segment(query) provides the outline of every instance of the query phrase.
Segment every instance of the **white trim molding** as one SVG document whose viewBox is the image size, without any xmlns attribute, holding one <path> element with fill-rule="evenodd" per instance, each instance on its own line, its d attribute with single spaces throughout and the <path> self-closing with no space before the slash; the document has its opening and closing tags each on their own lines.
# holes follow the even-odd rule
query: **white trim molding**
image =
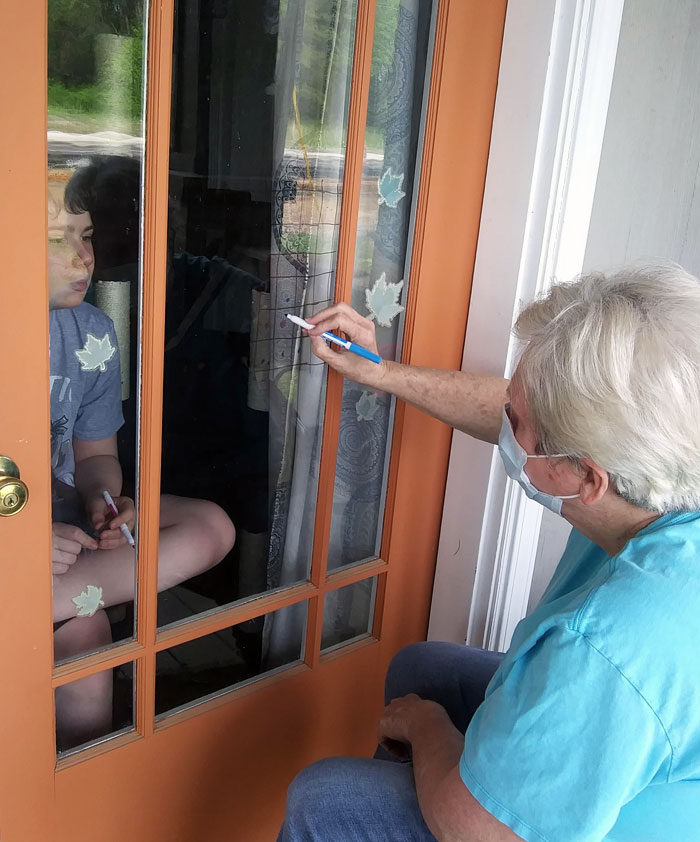
<svg viewBox="0 0 700 842">
<path fill-rule="evenodd" d="M 462 369 L 509 376 L 517 359 L 517 347 L 509 330 L 522 304 L 548 288 L 553 278 L 569 280 L 582 269 L 607 114 L 624 0 L 510 0 L 507 12 L 492 137 Z M 494 649 L 506 649 L 515 626 L 526 612 L 541 522 L 542 507 L 528 500 L 519 487 L 506 478 L 495 449 L 457 432 L 453 438 L 428 637 L 468 643 Z"/>
</svg>

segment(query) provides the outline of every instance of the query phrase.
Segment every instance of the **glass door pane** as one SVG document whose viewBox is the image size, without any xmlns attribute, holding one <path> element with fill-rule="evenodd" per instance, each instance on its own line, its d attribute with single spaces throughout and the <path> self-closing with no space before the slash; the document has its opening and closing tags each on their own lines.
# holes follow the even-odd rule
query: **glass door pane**
<svg viewBox="0 0 700 842">
<path fill-rule="evenodd" d="M 399 360 L 407 287 L 413 212 L 418 183 L 419 147 L 429 53 L 432 4 L 415 0 L 378 0 L 374 41 L 351 304 L 361 314 L 375 322 L 379 353 L 384 359 Z M 328 564 L 329 571 L 379 555 L 394 403 L 390 396 L 344 381 Z"/>
<path fill-rule="evenodd" d="M 48 0 L 48 197 L 51 447 L 53 542 L 53 610 L 56 662 L 66 661 L 134 636 L 135 549 L 127 539 L 136 533 L 136 441 L 138 392 L 137 359 L 139 320 L 140 234 L 139 196 L 144 147 L 143 92 L 146 6 L 142 0 L 114 3 L 91 0 L 75 3 Z M 70 742 L 81 741 L 77 723 L 83 702 L 86 733 L 91 733 L 90 719 L 94 713 L 88 694 L 74 694 L 69 715 L 64 705 L 57 707 L 57 733 L 61 744 L 64 719 L 70 722 Z M 118 513 L 116 520 L 107 501 L 113 501 Z"/>
<path fill-rule="evenodd" d="M 334 301 L 357 7 L 355 0 L 337 3 L 268 1 L 257 4 L 175 3 L 173 53 L 167 262 L 162 280 L 166 291 L 160 529 L 158 552 L 158 628 L 163 628 L 309 580 L 315 528 L 327 371 L 286 313 L 307 317 Z M 378 320 L 382 354 L 397 356 L 428 48 L 431 8 L 414 0 L 379 0 L 377 11 L 352 295 L 354 306 Z M 136 396 L 143 135 L 136 145 L 133 125 L 101 149 L 93 123 L 79 160 L 57 158 L 62 137 L 51 138 L 54 167 L 77 169 L 62 176 L 81 199 L 68 210 L 87 214 L 94 228 L 92 260 L 100 266 L 100 285 L 107 284 L 115 339 L 95 335 L 82 354 L 101 373 L 120 350 L 122 363 L 126 424 L 118 428 L 117 451 L 127 490 L 136 488 Z M 297 603 L 197 639 L 158 658 L 159 713 L 177 709 L 298 660 L 307 614 Z M 330 568 L 374 556 L 379 541 L 392 406 L 387 399 L 345 383 L 330 546 Z M 99 567 L 102 550 L 88 549 L 87 577 L 76 595 L 61 586 L 74 571 L 56 575 L 55 600 L 71 623 L 77 609 L 92 617 L 108 611 L 110 639 L 121 622 L 122 638 L 133 633 L 133 577 L 134 551 L 127 545 L 105 552 L 122 553 L 125 562 L 110 575 Z M 372 622 L 374 580 L 370 579 L 327 597 L 323 650 L 366 634 Z"/>
<path fill-rule="evenodd" d="M 274 663 L 251 659 L 249 653 L 243 651 L 237 642 L 234 628 L 227 628 L 169 648 L 156 654 L 156 687 L 155 710 L 157 719 L 161 719 L 187 708 L 249 684 L 271 673 L 301 663 L 303 652 L 306 627 L 307 604 L 302 602 L 284 609 L 291 622 L 292 633 L 288 637 L 285 652 Z M 261 620 L 274 621 L 276 611 Z"/>
<path fill-rule="evenodd" d="M 309 579 L 327 372 L 285 314 L 309 315 L 333 301 L 357 3 L 304 2 L 276 2 L 213 4 L 175 3 L 171 126 L 169 242 L 164 360 L 162 491 L 192 524 L 189 554 L 175 563 L 161 550 L 159 579 L 176 585 L 160 592 L 158 625 L 164 626 L 222 606 Z M 261 619 L 232 630 L 238 647 L 261 656 L 263 627 L 273 622 Z M 235 524 L 235 546 L 227 547 L 228 522 Z M 198 506 L 196 519 L 186 510 Z"/>
<path fill-rule="evenodd" d="M 335 300 L 335 280 L 357 7 L 355 1 L 333 4 L 312 0 L 303 4 L 276 2 L 222 7 L 176 3 L 171 123 L 169 239 L 164 360 L 162 510 L 178 512 L 172 523 L 190 524 L 169 555 L 161 532 L 158 621 L 160 628 L 310 579 L 327 373 L 286 313 L 309 316 Z M 363 313 L 366 300 L 379 320 L 383 353 L 396 357 L 401 306 L 392 308 L 383 298 L 402 289 L 408 245 L 431 16 L 429 4 L 379 0 L 362 183 L 353 301 Z M 347 383 L 344 396 L 331 551 L 335 566 L 375 555 L 388 453 L 391 406 L 385 396 L 364 395 Z M 274 612 L 191 644 L 186 663 L 168 659 L 168 695 L 189 700 L 211 694 L 210 666 L 223 658 L 223 680 L 264 673 L 297 658 L 302 622 L 298 606 Z M 350 601 L 328 598 L 326 647 L 361 634 L 346 616 Z M 367 599 L 359 625 L 370 623 L 372 580 L 351 589 Z M 349 548 L 341 546 L 348 529 L 356 530 Z M 361 458 L 344 446 L 353 436 Z M 226 546 L 231 524 L 235 526 L 235 545 Z"/>
<path fill-rule="evenodd" d="M 55 689 L 57 755 L 59 759 L 83 749 L 134 730 L 135 686 L 135 662 L 128 662 L 116 668 L 104 670 L 89 676 L 65 684 Z"/>
<path fill-rule="evenodd" d="M 376 576 L 326 593 L 324 602 L 321 651 L 325 653 L 365 638 L 371 634 L 377 585 Z"/>
</svg>

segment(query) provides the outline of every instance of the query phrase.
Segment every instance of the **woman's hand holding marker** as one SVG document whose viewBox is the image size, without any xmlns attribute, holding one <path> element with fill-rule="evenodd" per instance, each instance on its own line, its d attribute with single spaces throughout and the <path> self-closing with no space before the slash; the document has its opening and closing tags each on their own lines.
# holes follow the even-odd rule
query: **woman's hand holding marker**
<svg viewBox="0 0 700 842">
<path fill-rule="evenodd" d="M 343 348 L 336 345 L 329 345 L 322 337 L 323 333 L 339 334 L 341 338 L 347 337 L 353 344 L 361 347 L 379 358 L 374 323 L 358 314 L 347 304 L 340 302 L 309 317 L 308 323 L 314 326 L 309 332 L 314 354 L 345 377 L 361 384 L 379 388 L 387 367 L 387 362 L 383 360 L 377 363 L 364 358 L 356 353 L 347 353 Z"/>
</svg>

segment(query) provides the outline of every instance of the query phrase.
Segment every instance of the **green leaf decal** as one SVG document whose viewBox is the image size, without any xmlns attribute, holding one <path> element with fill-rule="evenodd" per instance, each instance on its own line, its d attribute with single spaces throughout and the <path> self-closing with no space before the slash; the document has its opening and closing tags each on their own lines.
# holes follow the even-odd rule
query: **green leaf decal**
<svg viewBox="0 0 700 842">
<path fill-rule="evenodd" d="M 375 393 L 366 391 L 363 391 L 360 398 L 355 406 L 357 414 L 358 421 L 371 421 L 374 417 L 379 407 L 379 402 Z"/>
</svg>

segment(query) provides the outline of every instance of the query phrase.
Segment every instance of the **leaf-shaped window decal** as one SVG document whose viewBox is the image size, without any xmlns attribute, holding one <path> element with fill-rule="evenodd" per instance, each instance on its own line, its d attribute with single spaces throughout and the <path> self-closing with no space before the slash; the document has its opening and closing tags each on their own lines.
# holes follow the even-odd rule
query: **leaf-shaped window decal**
<svg viewBox="0 0 700 842">
<path fill-rule="evenodd" d="M 379 192 L 378 205 L 384 203 L 391 208 L 396 208 L 399 202 L 406 194 L 401 188 L 404 177 L 403 173 L 399 175 L 394 175 L 390 166 L 384 173 L 378 181 L 378 194 Z"/>
<path fill-rule="evenodd" d="M 106 364 L 116 354 L 116 347 L 111 344 L 109 334 L 105 334 L 104 338 L 100 339 L 89 333 L 87 333 L 87 340 L 83 349 L 76 350 L 75 353 L 81 365 L 81 370 L 88 371 L 99 369 L 103 373 L 106 369 Z"/>
<path fill-rule="evenodd" d="M 396 316 L 406 308 L 398 303 L 400 292 L 403 286 L 403 280 L 397 283 L 386 283 L 386 274 L 382 273 L 371 290 L 366 289 L 366 304 L 369 311 L 368 319 L 376 319 L 378 324 L 385 327 L 389 327 Z"/>
<path fill-rule="evenodd" d="M 71 599 L 77 607 L 77 617 L 90 617 L 94 615 L 99 608 L 105 604 L 102 599 L 103 591 L 101 587 L 92 585 L 88 585 L 86 590 L 78 596 Z"/>
<path fill-rule="evenodd" d="M 355 406 L 358 421 L 371 421 L 379 408 L 379 402 L 377 396 L 374 392 L 363 391 L 360 398 Z"/>
</svg>

